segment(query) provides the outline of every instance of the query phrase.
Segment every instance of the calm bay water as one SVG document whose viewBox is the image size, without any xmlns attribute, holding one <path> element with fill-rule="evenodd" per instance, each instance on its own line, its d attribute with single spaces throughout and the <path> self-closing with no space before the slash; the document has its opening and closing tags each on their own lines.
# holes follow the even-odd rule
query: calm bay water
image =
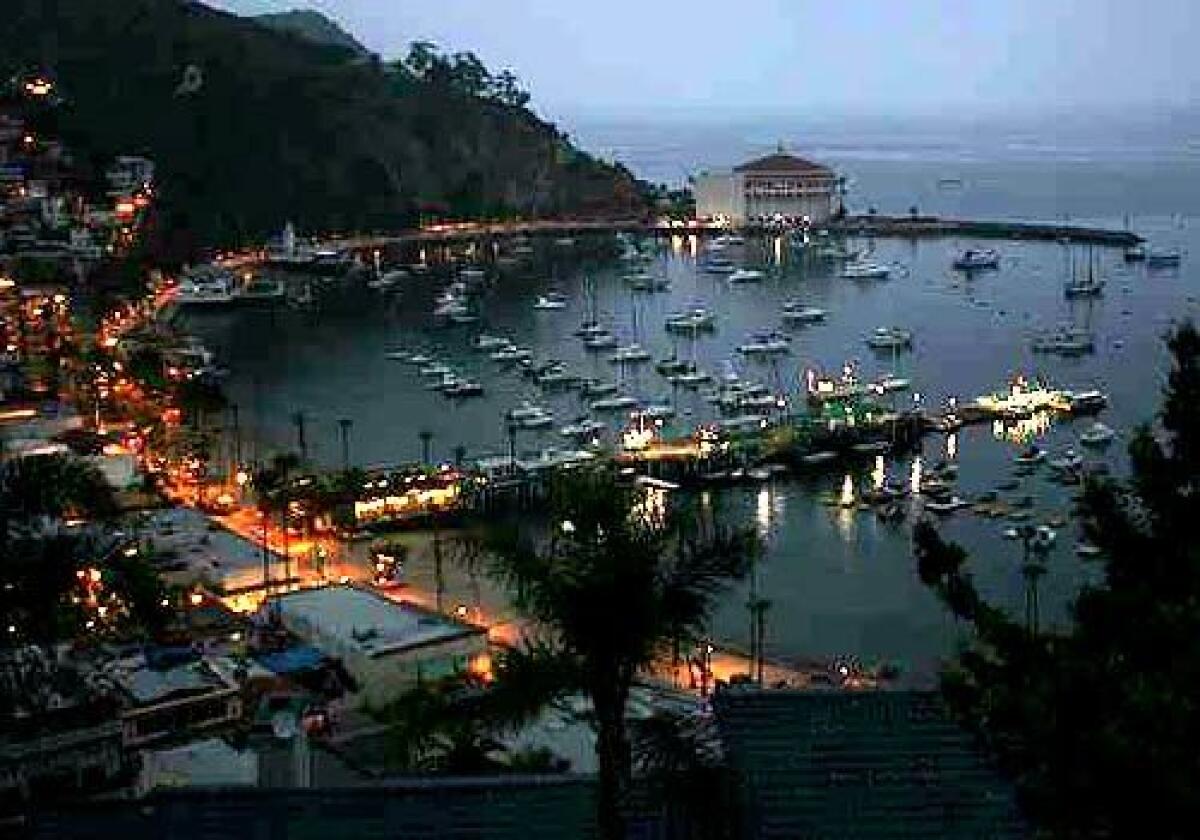
<svg viewBox="0 0 1200 840">
<path fill-rule="evenodd" d="M 468 348 L 469 337 L 484 328 L 533 346 L 539 357 L 563 359 L 579 374 L 615 379 L 619 372 L 599 354 L 588 354 L 572 333 L 587 312 L 583 278 L 594 280 L 597 307 L 623 339 L 640 339 L 659 359 L 676 351 L 716 373 L 730 359 L 743 375 L 792 391 L 808 367 L 833 371 L 854 360 L 865 375 L 895 371 L 912 379 L 926 406 L 1002 388 L 1014 374 L 1041 374 L 1061 387 L 1101 387 L 1111 398 L 1104 420 L 1123 434 L 1155 412 L 1166 359 L 1159 337 L 1174 319 L 1197 314 L 1197 278 L 1186 252 L 1200 254 L 1194 224 L 1200 200 L 1200 153 L 1181 131 L 1162 133 L 1143 126 L 1106 134 L 1105 147 L 1021 127 L 1004 132 L 918 132 L 877 126 L 865 140 L 827 125 L 797 150 L 833 164 L 850 179 L 852 206 L 975 217 L 1062 219 L 1121 227 L 1126 218 L 1156 244 L 1185 248 L 1183 267 L 1165 271 L 1125 265 L 1118 250 L 1095 249 L 1095 259 L 1109 283 L 1103 300 L 1069 305 L 1062 297 L 1067 251 L 1056 243 L 999 243 L 1003 267 L 968 280 L 950 270 L 950 261 L 968 240 L 858 242 L 898 270 L 890 281 L 861 283 L 837 278 L 835 269 L 793 256 L 770 241 L 748 243 L 740 262 L 768 271 L 763 283 L 739 286 L 696 270 L 704 246 L 684 238 L 665 243 L 650 270 L 672 280 L 670 293 L 632 296 L 622 281 L 623 266 L 579 260 L 567 248 L 543 245 L 534 270 L 507 275 L 483 299 L 484 324 L 476 328 L 438 329 L 429 314 L 444 279 L 419 278 L 386 300 L 364 289 L 349 289 L 315 313 L 245 311 L 188 315 L 186 328 L 203 337 L 233 371 L 227 387 L 262 451 L 294 444 L 291 414 L 304 412 L 310 453 L 319 463 L 340 464 L 338 418 L 352 418 L 351 449 L 356 464 L 395 464 L 420 456 L 419 429 L 432 430 L 434 455 L 447 460 L 459 444 L 475 455 L 505 451 L 503 411 L 540 395 L 530 383 Z M 769 547 L 759 580 L 773 604 L 768 623 L 768 650 L 778 656 L 889 658 L 921 671 L 955 642 L 956 630 L 916 578 L 907 526 L 883 525 L 870 513 L 847 513 L 820 504 L 819 493 L 841 487 L 842 473 L 817 480 L 776 482 L 764 487 L 714 494 L 713 505 L 761 528 Z M 784 122 L 699 132 L 668 125 L 612 123 L 577 127 L 576 136 L 596 150 L 613 150 L 640 175 L 669 181 L 700 164 L 725 165 L 772 148 L 776 139 L 804 138 Z M 976 578 L 989 594 L 1017 608 L 1023 601 L 1016 546 L 1000 538 L 1003 523 L 962 514 L 946 521 L 945 531 L 971 548 Z M 986 491 L 1009 477 L 1018 445 L 979 427 L 961 431 L 955 441 L 962 495 Z M 772 365 L 740 359 L 734 348 L 752 330 L 778 327 L 779 305 L 793 297 L 830 310 L 828 323 L 793 331 L 793 352 Z M 429 350 L 485 382 L 487 398 L 453 403 L 425 389 L 412 366 L 383 358 L 393 344 Z M 1046 620 L 1062 619 L 1064 602 L 1090 571 L 1075 555 L 1070 525 L 1061 534 L 1041 590 Z M 1067 321 L 1091 324 L 1099 340 L 1096 354 L 1072 360 L 1033 356 L 1028 346 L 1032 332 Z M 682 426 L 707 418 L 712 410 L 696 393 L 671 390 L 649 365 L 625 374 L 627 388 L 640 397 L 677 403 Z M 673 342 L 662 326 L 665 314 L 700 301 L 718 311 L 718 330 L 694 342 Z M 882 324 L 914 329 L 915 348 L 894 360 L 870 353 L 861 337 Z M 713 623 L 716 637 L 744 645 L 749 634 L 744 591 L 732 592 Z M 1034 495 L 1039 519 L 1070 512 L 1070 491 L 1034 476 L 1015 495 Z M 1062 424 L 1038 438 L 1054 451 L 1076 444 L 1082 424 Z M 561 426 L 582 412 L 579 398 L 570 393 L 546 398 Z M 531 308 L 535 295 L 556 287 L 570 297 L 566 311 L 540 312 Z M 563 445 L 555 430 L 520 435 L 523 450 Z M 926 440 L 925 461 L 946 457 L 947 439 L 935 435 Z M 1124 442 L 1119 439 L 1103 457 L 1120 469 Z M 908 475 L 909 462 L 888 462 L 889 474 Z M 938 188 L 942 178 L 961 178 L 960 188 Z"/>
</svg>

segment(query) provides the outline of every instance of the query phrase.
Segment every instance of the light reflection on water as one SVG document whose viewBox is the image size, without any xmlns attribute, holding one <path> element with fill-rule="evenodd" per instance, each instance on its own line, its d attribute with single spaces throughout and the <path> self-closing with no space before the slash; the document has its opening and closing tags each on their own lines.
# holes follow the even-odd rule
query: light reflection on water
<svg viewBox="0 0 1200 840">
<path fill-rule="evenodd" d="M 995 439 L 1021 445 L 1026 444 L 1038 438 L 1044 437 L 1049 432 L 1053 425 L 1053 415 L 1047 411 L 1040 411 L 1026 417 L 1008 421 L 998 420 L 993 423 L 992 430 Z"/>
<path fill-rule="evenodd" d="M 772 505 L 771 492 L 767 487 L 763 487 L 758 492 L 756 504 L 756 520 L 759 532 L 761 537 L 765 538 L 769 535 L 772 521 Z"/>
</svg>

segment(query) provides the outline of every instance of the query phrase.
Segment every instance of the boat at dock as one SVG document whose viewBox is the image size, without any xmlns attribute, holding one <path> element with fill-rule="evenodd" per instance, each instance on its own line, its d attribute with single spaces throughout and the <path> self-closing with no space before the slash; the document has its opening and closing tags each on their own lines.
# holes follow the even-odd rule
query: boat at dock
<svg viewBox="0 0 1200 840">
<path fill-rule="evenodd" d="M 508 418 L 519 427 L 529 429 L 543 428 L 553 424 L 553 414 L 543 406 L 525 400 L 521 405 L 508 412 Z"/>
<path fill-rule="evenodd" d="M 962 271 L 968 271 L 991 269 L 998 269 L 1000 265 L 1000 254 L 994 249 L 978 249 L 970 248 L 963 251 L 953 262 L 953 268 Z"/>
<path fill-rule="evenodd" d="M 729 259 L 719 255 L 712 255 L 701 264 L 702 271 L 712 274 L 725 274 L 730 275 L 736 272 L 737 268 Z"/>
<path fill-rule="evenodd" d="M 443 389 L 443 393 L 448 397 L 457 398 L 463 398 L 484 396 L 484 389 L 482 384 L 474 380 L 460 380 L 449 387 Z"/>
</svg>

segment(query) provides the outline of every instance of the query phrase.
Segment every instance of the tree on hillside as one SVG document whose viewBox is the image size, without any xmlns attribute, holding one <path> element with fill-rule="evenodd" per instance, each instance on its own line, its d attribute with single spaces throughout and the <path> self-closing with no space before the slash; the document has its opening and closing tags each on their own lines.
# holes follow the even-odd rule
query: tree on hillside
<svg viewBox="0 0 1200 840">
<path fill-rule="evenodd" d="M 1100 549 L 1101 581 L 1082 589 L 1072 606 L 1072 624 L 1066 629 L 1039 633 L 980 597 L 966 568 L 968 556 L 959 546 L 944 543 L 930 524 L 919 525 L 914 535 L 920 576 L 974 632 L 974 641 L 944 674 L 944 690 L 950 703 L 1016 780 L 1030 815 L 1057 837 L 1193 837 L 1200 810 L 1200 766 L 1195 757 L 1200 738 L 1200 644 L 1200 546 L 1190 528 L 1200 517 L 1200 335 L 1190 322 L 1173 330 L 1166 339 L 1173 358 L 1158 426 L 1138 429 L 1129 446 L 1131 473 L 1127 481 L 1088 478 L 1078 503 L 1084 537 Z"/>
<path fill-rule="evenodd" d="M 514 593 L 515 603 L 537 628 L 523 644 L 503 658 L 491 698 L 510 713 L 535 712 L 543 703 L 577 692 L 591 700 L 599 773 L 598 822 L 604 838 L 623 838 L 622 804 L 634 768 L 625 710 L 638 672 L 666 657 L 680 640 L 701 640 L 717 595 L 746 572 L 758 545 L 752 530 L 724 531 L 689 505 L 667 506 L 660 491 L 618 483 L 610 472 L 598 471 L 569 476 L 551 491 L 548 533 L 517 525 L 490 539 L 494 559 L 491 572 Z"/>
</svg>

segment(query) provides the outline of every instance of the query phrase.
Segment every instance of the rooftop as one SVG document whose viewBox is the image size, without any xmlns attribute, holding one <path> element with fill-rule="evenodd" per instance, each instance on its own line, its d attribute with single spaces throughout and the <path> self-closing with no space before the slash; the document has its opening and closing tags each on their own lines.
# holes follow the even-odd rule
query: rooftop
<svg viewBox="0 0 1200 840">
<path fill-rule="evenodd" d="M 310 628 L 316 638 L 309 639 L 319 646 L 322 640 L 327 640 L 339 649 L 332 654 L 351 651 L 369 656 L 380 656 L 433 643 L 448 641 L 466 635 L 486 633 L 483 629 L 456 621 L 410 604 L 394 601 L 374 592 L 351 586 L 330 586 L 287 593 L 279 598 L 280 614 L 293 631 L 305 636 L 304 629 Z"/>
<path fill-rule="evenodd" d="M 938 695 L 932 692 L 755 691 L 734 689 L 717 693 L 714 703 L 719 729 L 732 764 L 742 781 L 748 837 L 820 836 L 870 838 L 884 837 L 999 838 L 1025 836 L 1012 790 L 973 748 L 970 738 L 947 715 Z"/>
<path fill-rule="evenodd" d="M 741 165 L 735 168 L 735 172 L 755 174 L 764 173 L 801 173 L 826 174 L 832 175 L 832 171 L 826 167 L 808 160 L 782 152 L 777 152 Z"/>
</svg>

